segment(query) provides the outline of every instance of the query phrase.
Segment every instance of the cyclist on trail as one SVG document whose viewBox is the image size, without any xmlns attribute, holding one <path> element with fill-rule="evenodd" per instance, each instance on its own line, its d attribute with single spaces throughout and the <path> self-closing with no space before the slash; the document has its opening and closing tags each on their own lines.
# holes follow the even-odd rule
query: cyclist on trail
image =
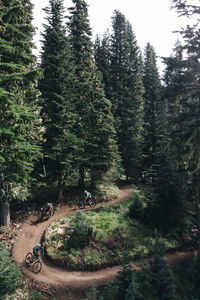
<svg viewBox="0 0 200 300">
<path fill-rule="evenodd" d="M 44 211 L 46 215 L 50 214 L 51 210 L 53 210 L 53 203 L 47 203 L 40 209 Z"/>
<path fill-rule="evenodd" d="M 38 259 L 39 255 L 39 250 L 42 256 L 44 256 L 44 250 L 45 246 L 43 242 L 42 244 L 38 244 L 34 246 L 33 251 L 33 253 L 34 257 Z"/>
<path fill-rule="evenodd" d="M 91 199 L 91 193 L 86 190 L 84 192 L 84 202 L 86 203 L 90 201 Z"/>
</svg>

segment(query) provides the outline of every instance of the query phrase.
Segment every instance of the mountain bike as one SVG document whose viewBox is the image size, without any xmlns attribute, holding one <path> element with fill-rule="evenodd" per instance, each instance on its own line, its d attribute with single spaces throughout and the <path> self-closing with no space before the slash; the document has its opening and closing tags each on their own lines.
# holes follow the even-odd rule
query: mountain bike
<svg viewBox="0 0 200 300">
<path fill-rule="evenodd" d="M 32 265 L 31 267 L 32 271 L 36 274 L 40 272 L 42 267 L 42 264 L 38 257 L 36 257 L 30 252 L 28 253 L 27 254 L 25 258 L 25 263 L 30 266 L 31 265 Z"/>
<path fill-rule="evenodd" d="M 96 202 L 95 199 L 91 198 L 92 199 L 87 200 L 89 199 L 81 199 L 78 203 L 78 208 L 80 209 L 84 209 L 86 205 L 90 206 L 91 208 L 96 206 Z"/>
<path fill-rule="evenodd" d="M 54 208 L 53 203 L 50 207 L 50 208 L 47 212 L 46 209 L 46 205 L 45 205 L 41 208 L 41 212 L 38 218 L 37 222 L 40 222 L 44 219 L 48 219 L 52 216 L 54 215 Z"/>
</svg>

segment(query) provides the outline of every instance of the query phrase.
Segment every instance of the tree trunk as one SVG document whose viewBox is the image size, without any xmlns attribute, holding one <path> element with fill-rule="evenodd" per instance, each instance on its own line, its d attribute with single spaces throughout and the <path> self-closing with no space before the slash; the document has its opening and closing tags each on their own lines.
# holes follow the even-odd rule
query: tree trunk
<svg viewBox="0 0 200 300">
<path fill-rule="evenodd" d="M 57 191 L 58 191 L 57 194 L 58 192 L 57 196 L 59 201 L 62 201 L 63 199 L 63 181 L 61 176 L 58 180 L 58 184 Z"/>
<path fill-rule="evenodd" d="M 63 191 L 61 185 L 58 189 L 58 200 L 61 201 L 63 200 Z"/>
<path fill-rule="evenodd" d="M 5 202 L 7 201 L 2 201 L 1 204 L 1 225 L 5 226 L 9 226 L 10 222 L 10 207 L 9 203 Z"/>
<path fill-rule="evenodd" d="M 84 168 L 85 167 L 81 166 L 79 168 L 79 187 L 84 187 Z"/>
</svg>

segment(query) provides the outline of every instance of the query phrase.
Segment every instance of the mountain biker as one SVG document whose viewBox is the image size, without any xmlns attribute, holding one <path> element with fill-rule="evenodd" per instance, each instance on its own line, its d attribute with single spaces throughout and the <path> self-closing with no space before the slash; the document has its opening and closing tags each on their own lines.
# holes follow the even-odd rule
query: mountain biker
<svg viewBox="0 0 200 300">
<path fill-rule="evenodd" d="M 50 213 L 53 208 L 53 203 L 48 203 L 48 202 L 40 209 L 43 210 L 45 213 L 45 215 L 51 214 Z"/>
<path fill-rule="evenodd" d="M 86 190 L 84 192 L 84 201 L 85 203 L 90 201 L 91 199 L 91 193 Z"/>
<path fill-rule="evenodd" d="M 45 245 L 43 242 L 42 244 L 38 244 L 34 246 L 33 250 L 33 254 L 36 259 L 38 259 L 39 255 L 39 250 L 42 256 L 44 256 L 44 251 Z"/>
</svg>

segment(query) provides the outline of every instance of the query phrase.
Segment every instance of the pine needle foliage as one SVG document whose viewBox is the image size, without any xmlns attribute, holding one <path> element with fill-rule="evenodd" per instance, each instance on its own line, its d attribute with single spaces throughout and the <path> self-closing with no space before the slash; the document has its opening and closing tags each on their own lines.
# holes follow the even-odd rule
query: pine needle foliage
<svg viewBox="0 0 200 300">
<path fill-rule="evenodd" d="M 30 175 L 40 154 L 40 149 L 38 145 L 40 134 L 39 135 L 40 124 L 39 117 L 37 81 L 40 76 L 40 72 L 36 65 L 36 59 L 32 52 L 32 40 L 34 29 L 31 24 L 32 18 L 32 4 L 29 0 L 5 1 L 1 0 L 0 3 L 0 25 L 1 29 L 0 36 L 0 99 L 0 136 L 1 140 L 0 151 L 0 179 L 2 203 L 8 203 L 15 198 L 16 190 L 27 186 L 31 181 Z M 3 215 L 3 222 L 10 222 L 5 220 Z"/>
<path fill-rule="evenodd" d="M 90 175 L 91 186 L 95 186 L 102 177 L 112 166 L 117 156 L 117 149 L 115 139 L 114 122 L 111 110 L 110 102 L 105 96 L 99 74 L 96 69 L 94 61 L 94 53 L 93 44 L 91 40 L 91 29 L 89 24 L 88 11 L 86 2 L 82 0 L 72 0 L 74 6 L 69 8 L 70 15 L 68 24 L 69 28 L 69 34 L 76 74 L 78 79 L 78 94 L 79 96 L 76 103 L 76 110 L 79 116 L 77 124 L 77 134 L 81 142 L 81 146 L 79 155 L 77 158 L 79 166 L 79 183 L 82 187 L 84 185 L 86 170 Z"/>
<path fill-rule="evenodd" d="M 74 68 L 71 57 L 71 52 L 69 42 L 66 36 L 66 29 L 63 24 L 64 12 L 63 1 L 58 0 L 56 1 L 50 1 L 50 6 L 44 9 L 47 16 L 47 24 L 44 25 L 45 29 L 43 36 L 43 43 L 41 57 L 41 67 L 43 71 L 43 78 L 39 81 L 39 86 L 41 93 L 41 105 L 42 107 L 41 114 L 44 126 L 44 138 L 43 147 L 44 159 L 47 176 L 47 183 L 56 184 L 58 188 L 58 197 L 62 199 L 62 189 L 67 180 L 71 177 L 76 166 L 76 152 L 78 141 L 75 132 L 75 126 L 77 119 L 74 104 L 76 97 L 77 80 L 74 72 Z"/>
</svg>

